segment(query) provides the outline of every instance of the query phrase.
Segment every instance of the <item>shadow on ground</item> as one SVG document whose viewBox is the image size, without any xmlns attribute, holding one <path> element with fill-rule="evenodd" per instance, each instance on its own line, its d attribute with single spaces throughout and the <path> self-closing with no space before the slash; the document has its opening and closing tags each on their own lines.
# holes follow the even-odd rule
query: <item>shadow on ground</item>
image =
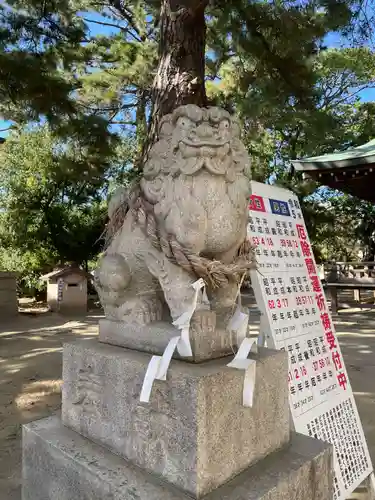
<svg viewBox="0 0 375 500">
<path fill-rule="evenodd" d="M 61 402 L 62 345 L 67 341 L 79 338 L 89 338 L 97 335 L 97 328 L 99 315 L 94 313 L 85 317 L 67 318 L 51 313 L 32 315 L 21 315 L 12 321 L 0 325 L 0 484 L 1 500 L 20 500 L 21 462 L 21 427 L 24 423 L 46 417 L 59 411 Z"/>
<path fill-rule="evenodd" d="M 371 309 L 366 311 L 362 309 L 356 312 L 352 310 L 341 312 L 336 319 L 335 323 L 340 344 L 356 401 L 373 463 L 375 462 L 375 311 Z"/>
</svg>

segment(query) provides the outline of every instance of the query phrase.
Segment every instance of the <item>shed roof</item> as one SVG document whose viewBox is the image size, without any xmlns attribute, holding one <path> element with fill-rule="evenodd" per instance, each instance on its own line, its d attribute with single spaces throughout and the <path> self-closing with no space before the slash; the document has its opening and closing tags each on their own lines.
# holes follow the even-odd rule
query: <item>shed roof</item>
<svg viewBox="0 0 375 500">
<path fill-rule="evenodd" d="M 84 276 L 88 279 L 92 278 L 91 274 L 77 267 L 69 266 L 64 266 L 66 267 L 59 268 L 52 271 L 42 276 L 41 276 L 40 280 L 47 281 L 52 278 L 56 278 L 61 277 L 68 274 L 80 274 Z"/>
</svg>

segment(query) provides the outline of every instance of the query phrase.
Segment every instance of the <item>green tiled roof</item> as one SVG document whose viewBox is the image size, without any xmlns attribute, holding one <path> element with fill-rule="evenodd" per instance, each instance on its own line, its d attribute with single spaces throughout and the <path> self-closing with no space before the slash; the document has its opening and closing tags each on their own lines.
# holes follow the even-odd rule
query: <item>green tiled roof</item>
<svg viewBox="0 0 375 500">
<path fill-rule="evenodd" d="M 292 162 L 296 170 L 305 171 L 309 170 L 354 167 L 360 165 L 375 163 L 375 139 L 363 145 L 340 152 L 333 153 L 320 156 L 305 158 L 298 160 Z"/>
</svg>

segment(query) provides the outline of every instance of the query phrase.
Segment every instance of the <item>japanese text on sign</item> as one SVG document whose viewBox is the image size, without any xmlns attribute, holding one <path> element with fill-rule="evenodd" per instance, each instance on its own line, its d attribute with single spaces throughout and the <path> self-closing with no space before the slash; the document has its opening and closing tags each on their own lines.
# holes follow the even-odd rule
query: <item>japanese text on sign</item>
<svg viewBox="0 0 375 500">
<path fill-rule="evenodd" d="M 252 271 L 252 283 L 257 301 L 263 317 L 266 330 L 270 336 L 267 340 L 270 346 L 287 352 L 289 359 L 288 383 L 291 411 L 296 431 L 331 442 L 336 451 L 334 496 L 335 500 L 345 499 L 372 472 L 372 466 L 339 344 L 317 268 L 298 199 L 290 191 L 252 181 L 252 195 L 249 204 L 248 237 L 254 247 L 257 260 L 257 270 Z M 345 444 L 350 451 L 343 456 L 340 451 L 344 446 L 342 432 L 346 435 Z M 332 420 L 333 416 L 339 421 L 338 425 Z"/>
</svg>

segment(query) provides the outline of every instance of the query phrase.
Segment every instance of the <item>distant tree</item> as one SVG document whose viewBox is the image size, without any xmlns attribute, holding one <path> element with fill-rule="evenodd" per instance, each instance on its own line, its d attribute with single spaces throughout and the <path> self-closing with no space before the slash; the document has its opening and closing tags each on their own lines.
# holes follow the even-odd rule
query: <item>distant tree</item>
<svg viewBox="0 0 375 500">
<path fill-rule="evenodd" d="M 128 130 L 134 126 L 141 144 L 146 138 L 146 128 L 149 124 L 149 144 L 155 134 L 159 117 L 178 105 L 191 102 L 202 105 L 207 103 L 208 82 L 215 82 L 224 65 L 232 65 L 233 92 L 227 93 L 227 105 L 236 105 L 245 96 L 251 121 L 262 116 L 263 101 L 266 96 L 264 111 L 285 102 L 292 101 L 308 110 L 312 107 L 316 74 L 311 60 L 323 47 L 322 40 L 329 31 L 343 32 L 352 37 L 360 32 L 362 39 L 369 36 L 367 26 L 370 19 L 364 17 L 362 3 L 346 0 L 267 3 L 243 0 L 94 0 L 44 0 L 9 0 L 0 6 L 0 56 L 0 115 L 17 123 L 44 117 L 66 137 L 75 132 L 82 143 L 89 142 L 91 156 L 106 156 L 113 131 L 112 125 Z M 97 35 L 93 27 L 106 31 L 106 35 Z"/>
<path fill-rule="evenodd" d="M 0 174 L 4 187 L 1 197 L 5 220 L 2 241 L 9 241 L 7 248 L 24 249 L 42 244 L 53 258 L 86 261 L 99 250 L 97 239 L 105 220 L 105 200 L 111 185 L 130 182 L 142 168 L 142 158 L 155 138 L 160 117 L 178 105 L 188 103 L 221 105 L 236 113 L 243 124 L 244 136 L 252 161 L 254 179 L 267 182 L 277 182 L 294 190 L 301 198 L 317 249 L 331 229 L 336 231 L 320 199 L 309 197 L 317 187 L 291 175 L 290 160 L 297 157 L 324 153 L 365 142 L 374 131 L 375 104 L 358 102 L 358 92 L 374 83 L 374 55 L 371 45 L 371 10 L 362 2 L 347 0 L 291 2 L 260 2 L 244 0 L 47 0 L 9 0 L 0 5 L 0 116 L 20 128 L 3 148 L 4 166 Z M 333 32 L 345 36 L 350 48 L 326 51 L 324 37 Z M 25 133 L 25 125 L 49 127 Z"/>
<path fill-rule="evenodd" d="M 103 165 L 99 168 L 84 163 L 79 170 L 75 166 L 82 161 L 80 148 L 73 143 L 61 143 L 46 126 L 39 129 L 12 134 L 0 150 L 1 167 L 0 172 L 0 206 L 2 214 L 0 221 L 0 243 L 3 248 L 13 248 L 43 256 L 49 264 L 69 261 L 86 265 L 88 261 L 97 255 L 102 245 L 101 237 L 106 219 L 106 197 L 111 185 L 116 183 L 119 170 L 115 165 Z M 121 153 L 129 156 L 121 157 L 121 163 L 128 164 L 131 159 L 131 147 L 126 151 L 125 145 L 121 149 Z"/>
</svg>

